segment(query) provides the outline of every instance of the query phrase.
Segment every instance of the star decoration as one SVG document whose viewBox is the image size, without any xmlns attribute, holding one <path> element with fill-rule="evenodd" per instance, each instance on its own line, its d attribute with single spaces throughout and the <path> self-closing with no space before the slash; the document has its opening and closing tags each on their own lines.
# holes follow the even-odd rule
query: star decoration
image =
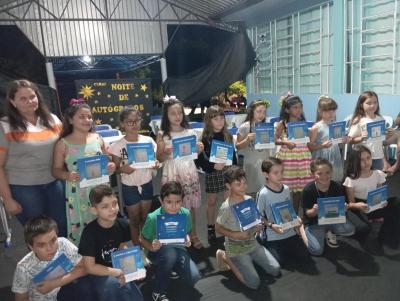
<svg viewBox="0 0 400 301">
<path fill-rule="evenodd" d="M 140 90 L 143 90 L 141 91 L 146 92 L 147 88 L 148 89 L 146 84 L 141 84 L 140 86 Z"/>
<path fill-rule="evenodd" d="M 145 98 L 149 98 L 149 95 L 147 94 L 146 93 Z"/>
<path fill-rule="evenodd" d="M 94 103 L 97 104 L 100 102 L 97 100 L 95 100 Z"/>
<path fill-rule="evenodd" d="M 136 93 L 135 92 L 134 97 L 138 98 L 136 97 L 139 97 L 139 95 L 140 94 Z"/>
<path fill-rule="evenodd" d="M 97 124 L 95 125 L 99 125 L 102 124 L 102 120 L 100 119 L 96 119 L 95 123 Z"/>
<path fill-rule="evenodd" d="M 101 93 L 100 91 L 98 92 L 97 93 L 98 96 L 102 94 Z"/>
<path fill-rule="evenodd" d="M 111 118 L 108 120 L 113 121 L 114 121 L 114 118 Z"/>
<path fill-rule="evenodd" d="M 111 98 L 111 95 L 109 94 L 107 94 L 107 98 Z"/>
</svg>

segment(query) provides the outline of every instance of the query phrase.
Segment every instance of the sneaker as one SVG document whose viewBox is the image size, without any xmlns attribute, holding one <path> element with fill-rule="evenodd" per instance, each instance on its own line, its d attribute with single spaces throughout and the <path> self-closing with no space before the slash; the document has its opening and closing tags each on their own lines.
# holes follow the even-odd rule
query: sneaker
<svg viewBox="0 0 400 301">
<path fill-rule="evenodd" d="M 332 248 L 337 248 L 339 246 L 337 240 L 336 235 L 331 232 L 332 231 L 327 231 L 325 236 L 327 245 Z"/>
<path fill-rule="evenodd" d="M 180 278 L 178 274 L 174 271 L 172 271 L 170 277 L 168 278 L 175 280 Z"/>
<path fill-rule="evenodd" d="M 153 301 L 169 301 L 169 300 L 165 294 L 162 294 L 153 292 L 152 295 L 152 297 Z"/>
<path fill-rule="evenodd" d="M 218 249 L 216 253 L 216 257 L 217 267 L 219 271 L 226 271 L 230 270 L 230 268 L 226 261 L 225 256 L 225 251 Z"/>
</svg>

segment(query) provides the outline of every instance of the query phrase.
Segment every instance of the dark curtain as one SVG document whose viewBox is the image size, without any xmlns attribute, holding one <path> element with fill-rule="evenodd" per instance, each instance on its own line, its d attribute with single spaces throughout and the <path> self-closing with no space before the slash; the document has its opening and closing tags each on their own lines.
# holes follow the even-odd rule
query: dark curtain
<svg viewBox="0 0 400 301">
<path fill-rule="evenodd" d="M 203 102 L 217 93 L 222 91 L 232 83 L 245 77 L 247 73 L 255 63 L 256 54 L 246 33 L 243 31 L 230 35 L 229 39 L 222 45 L 216 45 L 218 48 L 213 51 L 215 55 L 210 63 L 191 72 L 179 77 L 169 77 L 166 82 L 165 90 L 167 94 L 176 96 L 188 106 Z"/>
</svg>

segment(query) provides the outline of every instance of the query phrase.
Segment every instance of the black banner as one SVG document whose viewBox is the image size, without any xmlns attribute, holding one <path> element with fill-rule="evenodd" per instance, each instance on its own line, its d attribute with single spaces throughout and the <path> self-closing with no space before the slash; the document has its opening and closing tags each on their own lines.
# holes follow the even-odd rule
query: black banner
<svg viewBox="0 0 400 301">
<path fill-rule="evenodd" d="M 123 107 L 130 105 L 140 111 L 142 116 L 142 127 L 147 129 L 153 109 L 151 94 L 151 85 L 150 80 L 124 79 L 99 79 L 95 80 L 77 80 L 75 83 L 78 98 L 84 98 L 91 107 L 94 120 L 96 125 L 103 124 L 109 124 L 114 128 L 119 129 L 119 113 Z"/>
</svg>

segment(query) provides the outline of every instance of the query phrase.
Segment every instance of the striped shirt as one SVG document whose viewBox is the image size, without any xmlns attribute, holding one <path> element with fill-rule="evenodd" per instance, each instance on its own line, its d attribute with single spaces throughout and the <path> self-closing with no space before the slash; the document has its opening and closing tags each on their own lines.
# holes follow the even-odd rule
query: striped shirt
<svg viewBox="0 0 400 301">
<path fill-rule="evenodd" d="M 7 153 L 7 159 L 5 165 L 5 172 L 10 185 L 37 185 L 46 184 L 54 181 L 51 171 L 54 145 L 58 138 L 62 125 L 57 116 L 51 114 L 54 121 L 50 123 L 53 128 L 53 131 L 45 127 L 42 123 L 39 117 L 35 126 L 27 121 L 27 130 L 25 131 L 11 129 L 10 125 L 7 118 L 0 119 L 0 152 Z M 14 139 L 13 134 L 18 139 Z"/>
</svg>

